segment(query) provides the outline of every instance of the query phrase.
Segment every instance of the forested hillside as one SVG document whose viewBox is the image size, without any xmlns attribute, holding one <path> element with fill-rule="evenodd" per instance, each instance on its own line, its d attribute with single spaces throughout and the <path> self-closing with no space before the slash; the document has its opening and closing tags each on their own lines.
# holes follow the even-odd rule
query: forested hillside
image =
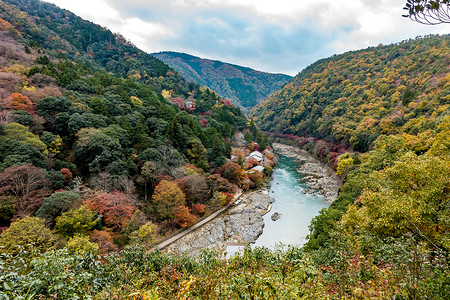
<svg viewBox="0 0 450 300">
<path fill-rule="evenodd" d="M 450 88 L 448 36 L 434 36 L 352 52 L 319 61 L 306 69 L 284 88 L 257 107 L 252 116 L 259 126 L 313 152 L 335 166 L 344 183 L 336 201 L 313 220 L 308 243 L 303 248 L 289 247 L 283 249 L 249 248 L 229 260 L 209 249 L 196 256 L 148 251 L 155 243 L 232 201 L 235 191 L 261 187 L 263 176 L 269 176 L 274 158 L 265 135 L 237 108 L 211 90 L 189 82 L 162 62 L 136 48 L 120 36 L 47 3 L 35 0 L 0 1 L 0 299 L 450 299 L 450 271 L 449 259 L 450 243 Z M 263 154 L 264 174 L 251 169 L 259 162 L 248 154 L 259 149 Z M 241 148 L 232 148 L 232 139 L 237 131 L 242 131 L 240 140 Z"/>
<path fill-rule="evenodd" d="M 133 46 L 122 37 L 57 7 L 40 1 L 0 1 L 0 225 L 2 233 L 0 245 L 5 253 L 16 253 L 33 242 L 37 249 L 44 250 L 66 246 L 99 249 L 104 253 L 116 250 L 129 243 L 144 243 L 150 245 L 180 228 L 193 225 L 197 219 L 232 201 L 234 191 L 260 186 L 263 173 L 246 172 L 251 168 L 231 162 L 232 139 L 236 132 L 246 130 L 249 146 L 254 150 L 256 141 L 265 149 L 267 140 L 238 108 L 217 96 L 215 92 L 186 80 L 159 60 Z"/>
<path fill-rule="evenodd" d="M 253 107 L 272 93 L 283 87 L 292 77 L 287 75 L 262 72 L 251 69 L 214 60 L 204 59 L 187 54 L 174 52 L 162 52 L 152 54 L 163 61 L 182 74 L 184 77 L 214 90 L 221 96 L 231 100 L 235 104 L 249 109 Z"/>
<path fill-rule="evenodd" d="M 264 101 L 253 110 L 252 115 L 256 123 L 263 129 L 273 132 L 320 138 L 332 141 L 345 141 L 356 151 L 367 151 L 372 143 L 379 135 L 405 132 L 414 134 L 424 129 L 429 129 L 430 120 L 447 113 L 450 96 L 449 78 L 450 54 L 450 35 L 419 38 L 385 46 L 381 45 L 320 60 L 305 69 L 283 88 Z"/>
<path fill-rule="evenodd" d="M 255 122 L 267 131 L 313 153 L 336 168 L 343 181 L 337 200 L 315 217 L 310 226 L 309 240 L 303 249 L 314 257 L 315 262 L 321 266 L 331 293 L 338 297 L 372 298 L 381 299 L 393 297 L 444 299 L 449 297 L 449 289 L 444 286 L 450 283 L 449 269 L 450 233 L 450 71 L 450 35 L 419 38 L 392 45 L 375 47 L 347 53 L 318 61 L 301 72 L 284 88 L 257 106 L 252 113 Z M 370 292 L 371 286 L 378 286 L 378 292 Z M 397 290 L 382 294 L 394 286 Z"/>
</svg>

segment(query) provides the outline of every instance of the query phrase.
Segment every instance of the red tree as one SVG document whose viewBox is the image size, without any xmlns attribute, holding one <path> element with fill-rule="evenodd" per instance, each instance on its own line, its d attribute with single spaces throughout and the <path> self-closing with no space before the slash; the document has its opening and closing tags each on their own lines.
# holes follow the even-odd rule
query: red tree
<svg viewBox="0 0 450 300">
<path fill-rule="evenodd" d="M 65 182 L 71 182 L 72 180 L 72 176 L 73 176 L 69 169 L 65 168 L 63 168 L 60 170 L 62 174 L 65 178 Z"/>
<path fill-rule="evenodd" d="M 104 219 L 105 225 L 109 226 L 116 230 L 120 230 L 125 228 L 133 213 L 137 208 L 134 204 L 133 201 L 124 194 L 118 191 L 114 191 L 110 193 L 103 192 L 99 192 L 92 195 L 92 196 L 85 200 L 85 203 L 90 210 L 95 211 L 102 215 Z"/>
<path fill-rule="evenodd" d="M 218 169 L 216 173 L 218 173 L 223 177 L 227 179 L 231 182 L 236 184 L 239 185 L 241 184 L 241 176 L 242 170 L 240 165 L 236 163 L 232 162 L 228 162 Z"/>
<path fill-rule="evenodd" d="M 189 213 L 189 208 L 185 206 L 179 206 L 174 209 L 173 215 L 174 214 L 175 219 L 180 226 L 184 228 L 186 227 L 190 227 L 196 223 L 197 217 Z"/>
<path fill-rule="evenodd" d="M 19 93 L 12 93 L 10 97 L 6 99 L 10 104 L 10 108 L 17 110 L 22 110 L 30 112 L 34 112 L 34 105 L 30 99 L 26 96 L 23 95 Z"/>
<path fill-rule="evenodd" d="M 202 215 L 204 214 L 206 210 L 206 206 L 203 204 L 193 204 L 192 207 L 192 212 L 197 215 Z"/>
<path fill-rule="evenodd" d="M 15 199 L 14 203 L 15 215 L 15 219 L 33 214 L 42 203 L 44 198 L 50 194 L 50 182 L 42 171 L 42 170 L 30 164 L 22 166 L 15 166 L 5 169 L 0 175 L 0 195 L 12 195 Z"/>
</svg>

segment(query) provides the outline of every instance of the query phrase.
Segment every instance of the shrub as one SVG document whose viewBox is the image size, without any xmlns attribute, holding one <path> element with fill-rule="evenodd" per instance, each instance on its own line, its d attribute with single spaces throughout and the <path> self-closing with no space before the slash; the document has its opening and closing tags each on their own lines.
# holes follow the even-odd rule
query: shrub
<svg viewBox="0 0 450 300">
<path fill-rule="evenodd" d="M 96 244 L 89 241 L 89 237 L 87 236 L 81 236 L 77 235 L 70 239 L 67 244 L 66 247 L 67 248 L 69 253 L 86 253 L 84 252 L 93 253 L 97 253 L 99 250 L 99 246 Z"/>
</svg>

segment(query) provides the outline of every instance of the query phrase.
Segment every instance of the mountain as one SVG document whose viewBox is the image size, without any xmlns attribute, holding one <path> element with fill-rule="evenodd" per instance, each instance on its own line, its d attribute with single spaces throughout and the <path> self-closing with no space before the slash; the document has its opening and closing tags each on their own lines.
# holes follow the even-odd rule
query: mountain
<svg viewBox="0 0 450 300">
<path fill-rule="evenodd" d="M 211 191 L 212 181 L 220 183 L 220 192 L 231 192 L 231 183 L 219 174 L 215 174 L 209 186 L 205 179 L 229 161 L 232 149 L 232 139 L 235 133 L 246 128 L 247 118 L 240 109 L 210 90 L 188 81 L 164 63 L 127 42 L 125 38 L 56 6 L 36 0 L 0 0 L 0 229 L 10 225 L 13 221 L 36 215 L 47 220 L 50 226 L 55 225 L 55 218 L 67 210 L 77 208 L 85 198 L 81 199 L 80 190 L 89 188 L 99 193 L 106 193 L 103 198 L 96 198 L 89 209 L 100 213 L 99 203 L 114 198 L 116 202 L 113 206 L 127 211 L 114 211 L 127 219 L 117 223 L 103 224 L 120 235 L 135 211 L 145 219 L 157 223 L 169 219 L 162 227 L 173 227 L 186 222 L 174 223 L 175 213 L 159 217 L 155 213 L 157 204 L 149 200 L 161 180 L 179 195 L 180 217 L 187 218 L 190 225 L 197 218 L 188 212 L 200 201 L 200 209 L 209 209 L 212 197 L 223 196 Z M 193 201 L 193 194 L 183 195 L 194 182 L 202 187 L 194 191 L 203 193 Z M 34 178 L 33 185 L 23 189 L 17 184 L 28 177 Z M 254 127 L 255 141 L 265 140 L 262 134 Z M 74 206 L 55 207 L 60 200 L 65 203 L 75 201 Z M 76 195 L 66 194 L 76 187 Z M 56 213 L 47 214 L 53 208 Z M 162 197 L 170 202 L 172 198 Z"/>
<path fill-rule="evenodd" d="M 252 69 L 215 60 L 204 59 L 184 53 L 172 52 L 161 52 L 152 54 L 176 70 L 186 78 L 193 81 L 210 88 L 217 92 L 221 96 L 230 99 L 234 103 L 248 109 L 253 107 L 272 93 L 283 87 L 292 77 L 288 75 L 280 74 L 275 74 L 257 71 Z"/>
<path fill-rule="evenodd" d="M 353 51 L 320 60 L 306 68 L 285 86 L 255 107 L 251 114 L 257 124 L 263 129 L 268 131 L 345 142 L 358 151 L 367 151 L 379 135 L 403 132 L 413 134 L 428 129 L 431 121 L 449 113 L 450 95 L 449 75 L 450 65 L 450 35 L 417 38 L 386 46 L 381 45 L 357 51 Z"/>
</svg>

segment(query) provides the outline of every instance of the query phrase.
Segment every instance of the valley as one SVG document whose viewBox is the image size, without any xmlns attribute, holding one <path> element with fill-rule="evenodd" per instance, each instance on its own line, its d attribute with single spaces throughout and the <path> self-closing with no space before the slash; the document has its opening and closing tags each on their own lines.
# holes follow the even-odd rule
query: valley
<svg viewBox="0 0 450 300">
<path fill-rule="evenodd" d="M 0 0 L 0 299 L 446 299 L 450 298 L 450 35 L 442 29 L 449 21 L 449 1 L 407 1 L 405 19 L 392 13 L 397 4 L 356 0 L 352 7 L 330 0 L 318 3 L 242 1 L 143 1 L 57 2 L 80 11 L 83 17 L 43 0 Z M 182 52 L 190 50 L 276 71 L 264 72 L 223 61 L 206 59 Z M 296 67 L 300 71 L 294 78 L 277 71 L 293 74 Z M 422 23 L 441 24 L 423 29 Z M 323 14 L 333 10 L 333 18 Z"/>
</svg>

